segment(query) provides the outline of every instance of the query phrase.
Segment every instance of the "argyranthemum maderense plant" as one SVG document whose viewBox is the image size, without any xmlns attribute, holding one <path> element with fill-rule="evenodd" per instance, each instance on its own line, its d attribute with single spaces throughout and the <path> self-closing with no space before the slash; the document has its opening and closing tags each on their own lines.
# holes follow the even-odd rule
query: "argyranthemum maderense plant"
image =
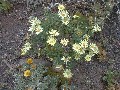
<svg viewBox="0 0 120 90">
<path fill-rule="evenodd" d="M 36 17 L 31 18 L 29 22 L 30 22 L 31 26 L 30 26 L 28 31 L 32 32 L 31 33 L 31 36 L 27 43 L 29 47 L 29 49 L 26 44 L 23 46 L 22 53 L 23 51 L 22 55 L 26 54 L 28 52 L 26 51 L 37 53 L 40 55 L 38 56 L 44 56 L 48 58 L 52 61 L 54 65 L 65 65 L 68 69 L 71 65 L 73 61 L 74 62 L 76 60 L 82 60 L 91 61 L 91 59 L 96 53 L 97 55 L 99 51 L 98 48 L 95 43 L 91 42 L 90 39 L 90 38 L 94 33 L 95 32 L 101 31 L 101 29 L 99 25 L 93 21 L 92 22 L 91 24 L 91 19 L 88 18 L 88 17 L 81 14 L 77 15 L 78 14 L 72 15 L 66 10 L 64 5 L 60 4 L 58 6 L 58 13 L 52 13 L 49 11 L 47 11 L 42 19 L 39 19 Z M 64 77 L 68 76 L 64 71 Z M 68 70 L 67 68 L 65 71 Z M 70 74 L 70 69 L 69 72 Z"/>
</svg>

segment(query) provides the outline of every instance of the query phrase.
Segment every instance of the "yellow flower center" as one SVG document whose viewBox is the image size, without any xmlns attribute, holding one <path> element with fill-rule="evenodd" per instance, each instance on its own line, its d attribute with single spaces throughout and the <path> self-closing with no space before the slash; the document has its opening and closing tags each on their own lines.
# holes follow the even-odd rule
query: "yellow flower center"
<svg viewBox="0 0 120 90">
<path fill-rule="evenodd" d="M 27 60 L 27 64 L 32 64 L 33 63 L 33 59 L 32 58 L 28 58 Z"/>
</svg>

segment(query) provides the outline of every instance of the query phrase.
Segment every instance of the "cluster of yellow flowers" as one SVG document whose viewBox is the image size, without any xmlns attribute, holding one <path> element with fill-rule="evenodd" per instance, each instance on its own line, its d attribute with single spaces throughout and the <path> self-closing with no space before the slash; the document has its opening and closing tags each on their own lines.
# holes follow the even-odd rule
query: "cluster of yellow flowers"
<svg viewBox="0 0 120 90">
<path fill-rule="evenodd" d="M 60 35 L 58 34 L 60 33 L 56 30 L 51 29 L 53 30 L 49 31 L 50 36 L 48 36 L 48 38 L 47 42 L 49 45 L 54 46 L 57 40 L 55 37 L 56 36 Z M 65 39 L 61 39 L 60 42 L 63 46 L 67 46 L 68 42 L 69 42 L 69 40 L 64 38 Z"/>
<path fill-rule="evenodd" d="M 24 77 L 28 77 L 32 75 L 30 74 L 32 74 L 30 70 L 25 70 L 24 73 Z M 33 63 L 33 59 L 32 58 L 28 58 L 26 63 L 30 65 Z"/>
<path fill-rule="evenodd" d="M 77 53 L 80 55 L 85 53 L 85 51 L 81 46 L 80 44 L 76 43 L 74 44 L 73 45 L 72 49 Z"/>
<path fill-rule="evenodd" d="M 94 57 L 94 55 L 99 53 L 99 50 L 96 44 L 90 43 L 89 45 L 88 41 L 89 37 L 87 34 L 83 36 L 84 38 L 85 39 L 80 41 L 82 42 L 73 44 L 72 49 L 77 53 L 75 57 L 76 60 L 78 60 L 80 56 L 80 55 L 85 53 L 86 48 L 87 48 L 91 49 L 89 50 L 89 54 L 85 56 L 85 60 L 88 61 L 90 61 L 92 57 L 93 55 Z"/>
<path fill-rule="evenodd" d="M 63 6 L 65 5 L 59 4 L 58 8 L 59 12 L 58 10 L 58 15 L 61 17 L 62 21 L 63 24 L 68 25 L 69 21 L 70 21 L 70 17 L 68 11 L 64 9 L 66 8 Z"/>
<path fill-rule="evenodd" d="M 54 46 L 57 40 L 56 40 L 55 36 L 58 36 L 59 34 L 60 33 L 56 30 L 51 29 L 53 30 L 49 31 L 50 36 L 48 36 L 48 38 L 47 43 L 52 46 Z"/>
<path fill-rule="evenodd" d="M 85 56 L 85 60 L 88 61 L 90 61 L 92 57 L 93 55 L 94 57 L 94 55 L 99 53 L 99 50 L 96 44 L 92 43 L 91 42 L 89 47 L 90 49 L 89 54 Z"/>
<path fill-rule="evenodd" d="M 41 26 L 41 21 L 38 19 L 36 18 L 38 17 L 34 18 L 33 19 L 29 21 L 31 25 L 31 26 L 28 31 L 31 31 L 33 34 L 34 30 L 36 35 L 37 33 L 37 35 L 43 31 L 43 28 Z"/>
<path fill-rule="evenodd" d="M 79 42 L 76 43 L 76 42 L 72 44 L 72 48 L 75 53 L 75 58 L 76 60 L 80 59 L 81 55 L 84 54 L 87 56 L 84 57 L 86 61 L 91 61 L 91 59 L 94 55 L 99 53 L 99 50 L 96 44 L 92 43 L 89 42 L 89 38 L 90 36 L 86 34 L 82 37 L 84 38 Z M 57 36 L 61 35 L 60 34 L 59 32 L 61 31 L 52 29 L 48 32 L 47 33 L 48 35 L 46 43 L 51 46 L 54 46 L 55 45 L 57 41 L 62 45 L 62 47 L 66 47 L 68 45 L 70 41 L 69 42 L 69 37 L 68 39 L 66 38 L 62 38 L 64 37 L 60 38 L 58 37 L 59 39 L 57 40 Z M 61 19 L 62 23 L 62 24 L 67 25 L 68 25 L 70 21 L 70 17 L 68 11 L 66 10 L 65 9 L 64 5 L 60 4 L 58 6 L 58 11 L 59 9 L 58 14 Z M 39 19 L 35 18 L 31 20 L 30 19 L 31 26 L 29 30 L 29 32 L 30 30 L 33 34 L 34 30 L 37 35 L 43 31 L 43 28 L 41 26 L 41 21 Z M 23 47 L 22 51 L 22 55 L 24 55 L 31 47 L 31 45 L 28 41 Z M 72 76 L 71 70 L 69 69 L 65 69 L 63 74 L 65 78 L 71 78 Z M 67 67 L 68 61 L 69 63 L 72 57 L 68 56 L 64 56 L 64 54 L 62 58 L 61 56 L 61 60 L 65 62 L 64 63 L 66 64 Z M 92 32 L 102 31 L 101 30 L 101 28 L 97 25 L 99 24 L 95 24 L 93 27 Z M 31 74 L 30 70 L 27 70 L 24 72 L 24 76 L 27 77 L 31 75 Z M 79 16 L 78 15 L 74 15 L 73 18 L 79 18 Z M 30 60 L 28 60 L 27 63 L 30 64 L 33 62 Z M 62 68 L 63 70 L 63 66 L 61 65 L 59 66 L 56 67 L 58 68 Z M 88 54 L 86 55 L 86 50 L 88 50 Z M 51 61 L 53 61 L 53 57 L 49 59 L 51 59 Z M 80 33 L 82 33 L 81 31 Z"/>
<path fill-rule="evenodd" d="M 26 54 L 29 49 L 30 51 L 31 45 L 29 42 L 26 42 L 22 48 L 21 51 L 21 55 L 25 55 Z"/>
<path fill-rule="evenodd" d="M 26 62 L 30 67 L 29 69 L 25 70 L 23 75 L 25 76 L 23 77 L 28 77 L 32 75 L 31 69 L 35 69 L 36 68 L 36 64 L 33 63 L 33 59 L 32 58 L 28 58 Z"/>
<path fill-rule="evenodd" d="M 77 53 L 80 55 L 85 53 L 85 51 L 88 46 L 88 39 L 89 37 L 86 33 L 83 37 L 85 38 L 79 42 L 81 43 L 77 43 L 73 44 L 72 49 Z"/>
</svg>

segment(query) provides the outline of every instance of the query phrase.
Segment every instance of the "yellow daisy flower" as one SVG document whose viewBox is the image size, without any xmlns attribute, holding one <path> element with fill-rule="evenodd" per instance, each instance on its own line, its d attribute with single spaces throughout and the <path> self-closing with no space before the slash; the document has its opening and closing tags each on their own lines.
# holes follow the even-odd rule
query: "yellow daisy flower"
<svg viewBox="0 0 120 90">
<path fill-rule="evenodd" d="M 90 36 L 86 34 L 83 36 L 84 39 L 88 41 Z"/>
<path fill-rule="evenodd" d="M 29 21 L 31 24 L 31 28 L 30 26 L 28 31 L 31 31 L 33 33 L 35 31 L 41 32 L 41 30 L 42 30 L 40 26 L 41 22 L 37 17 L 34 18 Z M 35 33 L 38 34 L 40 33 Z"/>
<path fill-rule="evenodd" d="M 97 54 L 98 52 L 99 54 L 99 50 L 96 44 L 91 43 L 89 48 L 93 51 L 93 53 Z"/>
<path fill-rule="evenodd" d="M 82 48 L 87 48 L 88 46 L 88 41 L 87 40 L 83 40 L 83 42 L 82 40 L 80 44 Z"/>
<path fill-rule="evenodd" d="M 41 23 L 41 21 L 36 17 L 28 21 L 30 22 L 32 26 L 35 25 L 40 25 Z"/>
<path fill-rule="evenodd" d="M 91 61 L 91 57 L 93 56 L 90 55 L 86 55 L 85 58 L 86 61 Z"/>
<path fill-rule="evenodd" d="M 49 34 L 51 34 L 51 36 L 58 36 L 59 34 L 60 33 L 56 31 L 58 30 L 53 30 L 53 28 L 50 32 L 49 30 Z"/>
<path fill-rule="evenodd" d="M 37 26 L 35 31 L 35 35 L 36 33 L 37 35 L 43 31 L 43 28 L 41 26 Z"/>
<path fill-rule="evenodd" d="M 68 25 L 69 21 L 70 21 L 70 17 L 68 16 L 63 18 L 62 19 L 62 23 L 66 25 Z"/>
<path fill-rule="evenodd" d="M 80 44 L 75 43 L 74 45 L 73 43 L 72 49 L 80 55 L 80 54 L 84 54 L 85 52 L 85 51 L 80 45 Z"/>
<path fill-rule="evenodd" d="M 27 60 L 27 64 L 32 64 L 33 63 L 33 59 L 32 58 L 28 58 Z"/>
<path fill-rule="evenodd" d="M 67 66 L 67 62 L 69 62 L 71 58 L 72 57 L 67 57 L 67 58 L 63 56 L 61 59 L 62 60 L 66 63 Z"/>
<path fill-rule="evenodd" d="M 53 37 L 48 37 L 47 43 L 52 46 L 54 46 L 56 42 L 56 39 Z"/>
<path fill-rule="evenodd" d="M 21 55 L 25 55 L 27 51 L 26 49 L 22 48 L 21 51 Z"/>
<path fill-rule="evenodd" d="M 66 69 L 63 74 L 64 77 L 69 79 L 70 78 L 71 78 L 73 74 L 72 74 L 70 69 Z"/>
<path fill-rule="evenodd" d="M 24 76 L 27 77 L 31 76 L 31 71 L 30 70 L 26 70 L 25 72 L 24 70 Z"/>
<path fill-rule="evenodd" d="M 58 6 L 58 10 L 60 10 L 60 11 L 65 9 L 64 5 L 60 4 Z"/>
<path fill-rule="evenodd" d="M 64 38 L 63 40 L 62 38 L 60 43 L 65 46 L 67 46 L 67 45 L 69 41 L 69 40 Z"/>
<path fill-rule="evenodd" d="M 79 60 L 81 56 L 80 54 L 75 54 L 75 60 Z"/>
<path fill-rule="evenodd" d="M 101 27 L 97 24 L 93 26 L 93 32 L 96 32 L 101 31 Z"/>
<path fill-rule="evenodd" d="M 29 50 L 31 48 L 31 44 L 28 42 L 26 42 L 23 47 L 27 50 Z"/>
<path fill-rule="evenodd" d="M 61 18 L 67 17 L 69 13 L 65 10 L 63 11 L 59 11 L 58 14 Z"/>
<path fill-rule="evenodd" d="M 29 42 L 26 42 L 21 50 L 21 55 L 25 55 L 26 54 L 29 49 L 30 51 L 31 45 Z"/>
</svg>

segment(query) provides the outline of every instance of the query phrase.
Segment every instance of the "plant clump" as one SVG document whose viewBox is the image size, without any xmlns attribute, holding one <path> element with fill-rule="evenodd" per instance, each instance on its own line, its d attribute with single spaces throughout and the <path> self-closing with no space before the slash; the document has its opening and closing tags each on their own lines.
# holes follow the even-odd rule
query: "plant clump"
<svg viewBox="0 0 120 90">
<path fill-rule="evenodd" d="M 29 36 L 22 48 L 21 51 L 21 55 L 38 55 L 38 59 L 44 57 L 51 62 L 52 62 L 52 66 L 51 67 L 47 67 L 47 71 L 42 69 L 41 65 L 37 65 L 33 64 L 33 62 L 31 58 L 30 57 L 27 61 L 27 66 L 31 66 L 30 67 L 25 69 L 23 74 L 22 77 L 28 78 L 34 82 L 35 79 L 38 82 L 33 84 L 37 85 L 39 86 L 33 86 L 35 87 L 33 90 L 40 87 L 45 85 L 45 87 L 43 88 L 48 88 L 51 82 L 47 83 L 48 77 L 48 76 L 53 77 L 57 77 L 56 82 L 54 89 L 50 89 L 53 90 L 57 90 L 55 88 L 60 86 L 64 89 L 62 90 L 68 90 L 65 88 L 70 88 L 65 85 L 67 84 L 69 86 L 71 83 L 71 79 L 74 74 L 72 73 L 71 69 L 76 61 L 83 61 L 90 62 L 95 55 L 99 55 L 101 53 L 100 46 L 95 42 L 91 40 L 91 37 L 93 37 L 95 33 L 102 31 L 101 25 L 104 18 L 105 20 L 107 9 L 105 13 L 98 12 L 101 7 L 99 3 L 98 3 L 94 5 L 94 9 L 92 6 L 91 8 L 94 12 L 95 13 L 91 14 L 92 12 L 87 15 L 85 15 L 80 12 L 72 13 L 68 10 L 65 8 L 67 7 L 62 4 L 58 4 L 57 12 L 51 12 L 51 11 L 47 9 L 44 14 L 42 18 L 34 17 L 30 17 L 29 24 L 30 22 L 29 32 Z M 47 89 L 36 89 L 39 90 L 45 90 Z M 99 4 L 98 8 L 95 6 Z M 33 81 L 34 74 L 35 76 L 34 80 Z M 39 69 L 38 67 L 40 67 L 40 71 Z M 34 71 L 31 69 L 35 69 Z M 39 79 L 37 78 L 42 77 Z M 42 80 L 43 82 L 40 81 Z"/>
<path fill-rule="evenodd" d="M 34 53 L 32 52 L 39 53 L 39 56 L 45 56 L 49 59 L 52 60 L 54 66 L 61 65 L 63 65 L 64 69 L 65 70 L 63 75 L 68 78 L 72 76 L 70 68 L 72 63 L 76 61 L 76 60 L 80 60 L 91 61 L 92 57 L 100 52 L 96 44 L 90 40 L 90 37 L 94 35 L 94 32 L 98 32 L 102 30 L 101 29 L 99 25 L 97 23 L 91 24 L 91 22 L 88 17 L 81 14 L 80 15 L 74 14 L 73 16 L 68 13 L 70 12 L 68 12 L 63 4 L 59 4 L 58 7 L 58 13 L 51 13 L 50 11 L 46 11 L 45 15 L 44 13 L 44 18 L 40 19 L 39 19 L 36 17 L 31 18 L 30 22 L 31 26 L 30 26 L 28 31 L 31 31 L 30 38 L 26 43 L 21 50 L 22 50 L 22 55 L 24 55 L 27 53 L 32 54 Z M 68 72 L 69 71 L 70 76 L 68 75 L 67 77 L 65 72 Z M 28 51 L 30 52 L 27 52 Z"/>
</svg>

